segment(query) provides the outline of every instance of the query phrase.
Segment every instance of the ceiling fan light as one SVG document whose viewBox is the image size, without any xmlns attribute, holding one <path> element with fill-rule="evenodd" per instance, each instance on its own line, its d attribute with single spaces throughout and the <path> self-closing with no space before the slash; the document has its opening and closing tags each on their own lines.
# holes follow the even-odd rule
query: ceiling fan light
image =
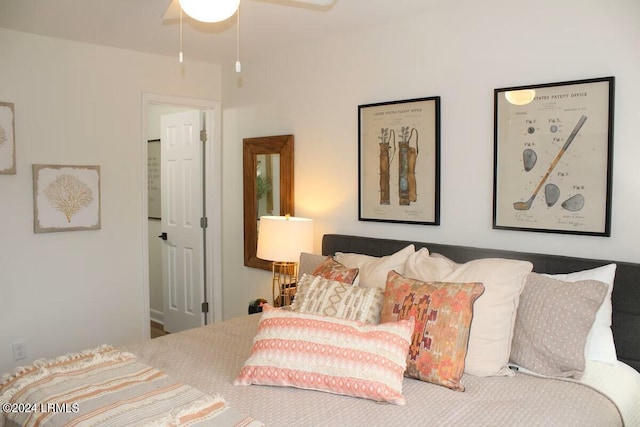
<svg viewBox="0 0 640 427">
<path fill-rule="evenodd" d="M 505 97 L 509 103 L 520 106 L 521 105 L 525 105 L 533 101 L 535 97 L 535 90 L 531 89 L 524 89 L 522 90 L 517 90 L 509 91 L 505 92 Z"/>
<path fill-rule="evenodd" d="M 226 20 L 235 13 L 239 6 L 240 0 L 179 0 L 181 7 L 186 14 L 199 21 L 212 23 Z"/>
</svg>

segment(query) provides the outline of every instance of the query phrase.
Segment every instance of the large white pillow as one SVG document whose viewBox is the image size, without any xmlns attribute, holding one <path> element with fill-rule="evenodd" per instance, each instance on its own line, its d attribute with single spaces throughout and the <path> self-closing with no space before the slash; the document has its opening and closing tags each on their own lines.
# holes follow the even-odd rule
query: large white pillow
<svg viewBox="0 0 640 427">
<path fill-rule="evenodd" d="M 604 301 L 596 313 L 596 318 L 587 338 L 585 349 L 585 358 L 591 360 L 598 361 L 610 364 L 615 364 L 617 360 L 617 355 L 611 327 L 612 309 L 611 297 L 617 264 L 609 264 L 604 266 L 572 273 L 565 274 L 545 275 L 558 280 L 573 282 L 587 280 L 596 280 L 605 283 L 608 287 Z"/>
<path fill-rule="evenodd" d="M 336 252 L 334 259 L 349 268 L 358 268 L 360 273 L 353 284 L 366 288 L 376 288 L 384 290 L 386 286 L 387 276 L 389 271 L 394 270 L 400 274 L 404 273 L 405 264 L 409 256 L 415 252 L 415 246 L 412 244 L 389 256 L 377 257 L 360 254 Z"/>
<path fill-rule="evenodd" d="M 533 265 L 526 261 L 492 258 L 473 260 L 463 264 L 458 264 L 441 255 L 431 255 L 425 247 L 408 257 L 405 267 L 405 277 L 413 278 L 424 281 L 437 281 L 461 283 L 480 282 L 485 286 L 485 293 L 478 298 L 474 305 L 474 316 L 471 325 L 468 349 L 465 362 L 465 373 L 478 376 L 509 376 L 514 375 L 508 366 L 515 321 L 520 294 L 524 286 L 527 276 L 532 270 Z"/>
</svg>

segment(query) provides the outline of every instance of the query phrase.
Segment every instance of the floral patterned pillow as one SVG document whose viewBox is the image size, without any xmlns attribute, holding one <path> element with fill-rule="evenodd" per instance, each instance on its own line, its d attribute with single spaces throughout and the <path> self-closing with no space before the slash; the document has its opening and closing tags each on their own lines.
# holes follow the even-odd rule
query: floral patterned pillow
<svg viewBox="0 0 640 427">
<path fill-rule="evenodd" d="M 464 391 L 464 387 L 460 381 L 463 374 L 473 311 L 474 301 L 484 293 L 484 285 L 479 283 L 422 282 L 418 280 L 406 278 L 394 271 L 390 271 L 388 275 L 380 321 L 387 322 L 415 318 L 415 325 L 407 360 L 406 376 L 446 387 L 458 391 Z"/>
<path fill-rule="evenodd" d="M 327 279 L 349 284 L 353 284 L 359 272 L 359 268 L 348 268 L 342 264 L 336 261 L 331 257 L 327 257 L 327 259 L 320 264 L 312 273 L 313 276 L 319 276 Z"/>
</svg>

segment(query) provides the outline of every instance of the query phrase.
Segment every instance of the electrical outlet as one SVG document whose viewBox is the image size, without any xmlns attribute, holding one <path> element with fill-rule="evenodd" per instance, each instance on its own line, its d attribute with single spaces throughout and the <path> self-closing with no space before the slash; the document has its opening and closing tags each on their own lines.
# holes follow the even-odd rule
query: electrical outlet
<svg viewBox="0 0 640 427">
<path fill-rule="evenodd" d="M 15 361 L 21 360 L 26 358 L 27 356 L 26 346 L 26 342 L 17 342 L 12 344 L 12 345 L 14 360 Z"/>
</svg>

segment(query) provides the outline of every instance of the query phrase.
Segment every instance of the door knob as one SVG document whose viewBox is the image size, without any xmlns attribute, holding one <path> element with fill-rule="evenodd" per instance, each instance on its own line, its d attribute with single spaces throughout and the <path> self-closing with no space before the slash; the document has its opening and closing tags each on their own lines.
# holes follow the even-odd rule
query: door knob
<svg viewBox="0 0 640 427">
<path fill-rule="evenodd" d="M 166 232 L 163 232 L 157 237 L 161 238 L 161 239 L 166 241 L 168 238 L 168 236 Z"/>
</svg>

